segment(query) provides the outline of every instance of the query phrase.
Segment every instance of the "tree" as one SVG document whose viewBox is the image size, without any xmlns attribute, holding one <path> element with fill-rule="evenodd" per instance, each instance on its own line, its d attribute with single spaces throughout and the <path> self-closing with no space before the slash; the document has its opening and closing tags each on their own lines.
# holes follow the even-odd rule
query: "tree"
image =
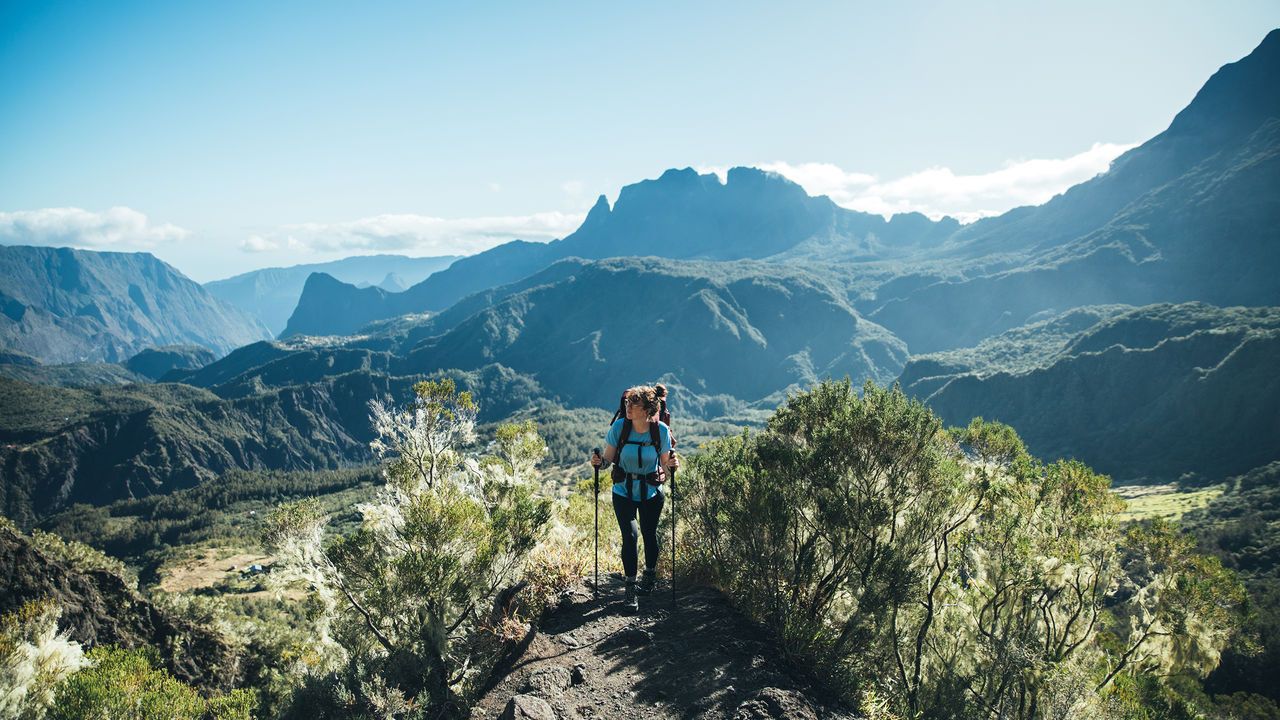
<svg viewBox="0 0 1280 720">
<path fill-rule="evenodd" d="M 474 637 L 520 586 L 514 584 L 551 514 L 551 502 L 534 497 L 534 468 L 546 450 L 532 423 L 498 429 L 495 456 L 466 455 L 461 447 L 472 439 L 476 407 L 468 393 L 458 393 L 451 379 L 417 383 L 413 403 L 399 411 L 371 402 L 371 413 L 379 437 L 371 444 L 383 459 L 386 482 L 374 501 L 357 507 L 363 518 L 361 530 L 324 545 L 325 518 L 314 502 L 284 505 L 271 515 L 263 540 L 278 554 L 280 570 L 273 574 L 275 583 L 304 583 L 314 589 L 320 606 L 315 666 L 333 674 L 339 667 L 357 665 L 368 675 L 348 674 L 348 692 L 372 710 L 435 706 L 463 700 L 489 660 Z"/>
<path fill-rule="evenodd" d="M 1075 670 L 1076 653 L 1097 653 L 1096 637 L 1103 619 L 1103 609 L 1120 568 L 1117 559 L 1119 499 L 1109 491 L 1109 479 L 1095 474 L 1079 462 L 1059 462 L 1047 467 L 1021 462 L 1018 471 L 1007 467 L 995 477 L 982 513 L 975 518 L 962 545 L 966 556 L 967 590 L 956 595 L 959 625 L 965 630 L 952 636 L 965 647 L 968 663 L 955 667 L 952 682 L 965 689 L 967 699 L 992 716 L 1028 718 L 1041 716 L 1043 694 L 1059 671 Z"/>
</svg>

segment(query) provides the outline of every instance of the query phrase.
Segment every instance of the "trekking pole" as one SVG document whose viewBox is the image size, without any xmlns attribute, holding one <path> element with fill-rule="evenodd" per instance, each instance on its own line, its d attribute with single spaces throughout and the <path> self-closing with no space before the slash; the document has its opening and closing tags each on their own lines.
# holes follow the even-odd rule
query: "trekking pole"
<svg viewBox="0 0 1280 720">
<path fill-rule="evenodd" d="M 598 531 L 598 506 L 599 474 L 600 468 L 593 463 L 594 471 L 594 493 L 593 493 L 595 509 L 594 549 L 595 561 L 595 572 L 593 585 L 595 598 L 598 599 L 599 595 Z M 593 448 L 593 455 L 600 455 L 600 448 Z"/>
<path fill-rule="evenodd" d="M 676 470 L 671 468 L 672 539 L 672 546 L 671 550 L 672 564 L 672 601 L 673 609 L 676 601 L 676 525 L 678 516 L 676 510 Z"/>
</svg>

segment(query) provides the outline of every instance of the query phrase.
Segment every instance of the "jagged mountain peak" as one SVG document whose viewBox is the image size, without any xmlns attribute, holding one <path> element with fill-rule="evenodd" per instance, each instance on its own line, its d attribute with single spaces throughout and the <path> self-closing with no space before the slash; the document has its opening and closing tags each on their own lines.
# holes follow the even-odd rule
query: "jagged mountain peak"
<svg viewBox="0 0 1280 720">
<path fill-rule="evenodd" d="M 691 167 L 666 169 L 657 179 L 647 179 L 623 187 L 614 208 L 615 212 L 630 204 L 679 197 L 702 200 L 715 197 L 732 198 L 745 194 L 764 193 L 776 195 L 780 199 L 796 202 L 819 200 L 808 195 L 800 185 L 778 173 L 753 167 L 737 166 L 728 170 L 723 183 L 716 173 L 699 173 Z"/>
</svg>

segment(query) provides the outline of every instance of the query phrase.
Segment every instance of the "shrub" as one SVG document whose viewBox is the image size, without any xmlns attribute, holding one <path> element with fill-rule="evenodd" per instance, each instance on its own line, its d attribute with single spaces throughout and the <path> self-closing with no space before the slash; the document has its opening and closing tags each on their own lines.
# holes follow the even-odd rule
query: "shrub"
<svg viewBox="0 0 1280 720">
<path fill-rule="evenodd" d="M 1174 714 L 1196 702 L 1171 686 L 1178 678 L 1203 676 L 1242 621 L 1245 598 L 1241 584 L 1214 559 L 1194 554 L 1194 542 L 1159 521 L 1122 534 L 1117 519 L 1123 503 L 1110 490 L 1110 481 L 1077 462 L 1038 463 L 1009 427 L 976 419 L 968 428 L 944 434 L 932 413 L 894 388 L 865 384 L 859 396 L 847 382 L 825 382 L 787 400 L 760 434 L 721 439 L 691 460 L 687 488 L 690 534 L 707 574 L 776 634 L 785 647 L 842 690 L 904 716 L 1041 718 L 1131 715 L 1107 708 L 1157 707 Z"/>
<path fill-rule="evenodd" d="M 80 645 L 57 632 L 57 623 L 62 609 L 50 599 L 29 602 L 16 611 L 0 617 L 0 718 L 19 720 L 34 720 L 42 717 L 53 702 L 56 684 L 83 666 L 86 662 Z"/>
<path fill-rule="evenodd" d="M 92 649 L 88 656 L 93 666 L 74 674 L 58 687 L 55 707 L 48 716 L 52 720 L 201 720 L 206 717 L 215 720 L 249 720 L 257 702 L 250 691 L 242 690 L 207 699 L 160 667 L 156 652 L 150 648 L 128 650 L 110 646 Z"/>
<path fill-rule="evenodd" d="M 373 501 L 357 507 L 363 519 L 361 529 L 324 545 L 325 518 L 317 503 L 304 501 L 279 507 L 269 518 L 262 538 L 280 560 L 270 578 L 275 585 L 304 584 L 314 589 L 319 606 L 314 658 L 305 672 L 312 676 L 298 702 L 320 704 L 339 701 L 374 715 L 402 707 L 420 712 L 464 704 L 497 656 L 483 632 L 509 613 L 523 565 L 551 516 L 551 502 L 533 496 L 534 468 L 546 449 L 531 422 L 499 429 L 493 456 L 481 458 L 460 450 L 471 440 L 477 408 L 468 394 L 457 392 L 451 379 L 418 383 L 412 404 L 400 410 L 370 404 L 378 436 L 372 447 L 383 457 L 386 482 Z"/>
</svg>

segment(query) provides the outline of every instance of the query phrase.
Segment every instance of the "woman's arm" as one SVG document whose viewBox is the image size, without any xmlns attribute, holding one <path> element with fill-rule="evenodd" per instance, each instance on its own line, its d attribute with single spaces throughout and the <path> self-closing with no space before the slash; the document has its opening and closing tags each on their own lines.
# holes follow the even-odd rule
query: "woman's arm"
<svg viewBox="0 0 1280 720">
<path fill-rule="evenodd" d="M 599 455 L 593 453 L 591 457 L 591 464 L 596 467 L 601 467 L 605 464 L 604 461 L 615 462 L 616 450 L 614 446 L 606 443 L 606 446 L 602 454 L 603 458 Z M 600 461 L 596 460 L 600 457 Z"/>
</svg>

